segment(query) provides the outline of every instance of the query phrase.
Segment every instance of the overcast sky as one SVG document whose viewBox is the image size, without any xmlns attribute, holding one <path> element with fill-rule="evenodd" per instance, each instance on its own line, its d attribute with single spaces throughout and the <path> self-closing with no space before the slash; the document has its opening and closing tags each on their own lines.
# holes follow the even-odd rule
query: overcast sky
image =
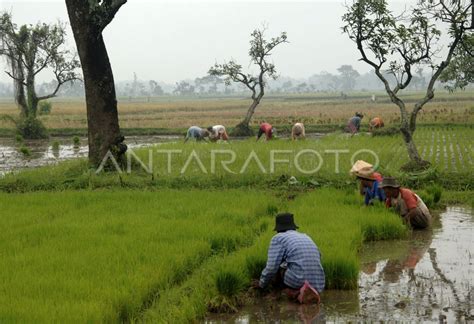
<svg viewBox="0 0 474 324">
<path fill-rule="evenodd" d="M 232 1 L 228 0 L 204 1 L 129 0 L 120 10 L 113 21 L 103 32 L 116 80 L 133 79 L 133 71 L 143 80 L 153 79 L 171 83 L 184 79 L 191 79 L 205 75 L 212 64 L 233 58 L 247 68 L 249 61 L 247 53 L 251 31 L 265 22 L 269 25 L 268 36 L 275 36 L 282 31 L 287 31 L 290 43 L 281 45 L 275 49 L 273 59 L 280 75 L 300 78 L 324 71 L 334 73 L 341 64 L 351 64 L 362 73 L 370 69 L 358 60 L 359 56 L 355 46 L 341 31 L 341 17 L 345 11 L 344 2 L 340 0 L 324 1 L 319 0 L 305 1 Z M 18 24 L 44 22 L 69 21 L 64 0 L 45 1 L 19 0 L 10 1 L 0 0 L 2 9 L 12 13 L 14 21 Z M 68 46 L 74 49 L 75 43 L 68 25 Z M 391 1 L 395 6 L 401 7 L 414 1 Z M 9 80 L 5 73 L 0 73 L 0 82 Z M 42 79 L 52 80 L 52 76 L 43 76 Z M 1 61 L 3 70 L 6 62 Z"/>
</svg>

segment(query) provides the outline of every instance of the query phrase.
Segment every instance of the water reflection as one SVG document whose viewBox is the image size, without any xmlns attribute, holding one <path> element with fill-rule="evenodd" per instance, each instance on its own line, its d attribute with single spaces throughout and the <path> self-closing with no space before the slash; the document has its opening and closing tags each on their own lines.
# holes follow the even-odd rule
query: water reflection
<svg viewBox="0 0 474 324">
<path fill-rule="evenodd" d="M 244 308 L 240 313 L 230 316 L 210 317 L 205 322 L 227 322 L 236 323 L 271 322 L 316 322 L 320 321 L 337 322 L 355 321 L 360 322 L 386 321 L 417 322 L 467 322 L 474 321 L 474 267 L 473 263 L 474 239 L 474 222 L 472 210 L 450 207 L 437 218 L 431 230 L 423 231 L 414 231 L 409 240 L 392 242 L 378 242 L 366 244 L 361 252 L 361 268 L 358 291 L 325 291 L 322 295 L 323 302 L 318 310 L 311 318 L 302 316 L 299 306 L 285 301 L 259 300 L 254 305 Z"/>
<path fill-rule="evenodd" d="M 80 138 L 80 145 L 74 145 L 71 138 L 55 137 L 48 140 L 27 140 L 20 144 L 11 139 L 6 138 L 0 139 L 0 175 L 5 173 L 23 169 L 55 164 L 59 162 L 76 158 L 85 157 L 88 153 L 87 138 Z M 126 140 L 127 144 L 131 149 L 135 148 L 147 146 L 159 143 L 175 141 L 182 137 L 176 136 L 129 136 Z M 31 153 L 28 157 L 18 151 L 20 146 L 28 147 Z M 59 142 L 59 148 L 53 145 L 54 142 Z"/>
</svg>

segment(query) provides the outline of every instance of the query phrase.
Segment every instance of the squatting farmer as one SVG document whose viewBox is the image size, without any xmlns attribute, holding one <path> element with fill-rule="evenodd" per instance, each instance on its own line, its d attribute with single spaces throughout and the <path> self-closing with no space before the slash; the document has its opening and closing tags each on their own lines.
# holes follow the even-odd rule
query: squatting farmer
<svg viewBox="0 0 474 324">
<path fill-rule="evenodd" d="M 295 123 L 292 128 L 291 136 L 292 140 L 296 140 L 298 138 L 304 139 L 305 137 L 305 128 L 303 123 Z"/>
<path fill-rule="evenodd" d="M 400 187 L 400 186 L 394 178 L 385 177 L 382 182 L 381 187 L 384 191 L 387 198 L 387 207 L 392 207 L 399 213 L 406 223 L 415 229 L 423 229 L 428 227 L 431 223 L 431 215 L 427 207 L 421 198 L 415 193 L 409 189 Z"/>
<path fill-rule="evenodd" d="M 210 135 L 210 140 L 213 141 L 223 140 L 226 141 L 229 139 L 226 129 L 223 125 L 213 125 L 215 126 L 208 127 L 207 130 L 209 131 Z"/>
<path fill-rule="evenodd" d="M 266 266 L 261 275 L 260 280 L 253 282 L 254 287 L 264 289 L 271 285 L 284 290 L 290 298 L 296 299 L 301 303 L 316 302 L 317 304 L 320 300 L 319 292 L 320 294 L 325 286 L 325 274 L 321 262 L 321 255 L 319 249 L 310 237 L 295 230 L 299 227 L 294 222 L 293 214 L 287 213 L 276 215 L 275 226 L 274 230 L 278 233 L 272 238 L 268 252 L 268 257 Z"/>
<path fill-rule="evenodd" d="M 348 132 L 352 134 L 353 135 L 358 132 L 359 132 L 360 127 L 363 116 L 363 114 L 356 112 L 354 116 L 350 118 L 346 127 L 346 132 Z"/>
<path fill-rule="evenodd" d="M 185 140 L 186 143 L 189 139 L 193 139 L 197 141 L 203 140 L 208 137 L 209 137 L 210 134 L 208 130 L 207 129 L 203 129 L 197 126 L 192 126 L 188 129 L 187 134 Z"/>
<path fill-rule="evenodd" d="M 267 123 L 261 123 L 260 126 L 257 137 L 257 142 L 263 134 L 265 134 L 266 140 L 271 140 L 275 131 L 275 130 L 271 124 Z"/>
<path fill-rule="evenodd" d="M 385 193 L 380 186 L 383 179 L 381 173 L 375 172 L 372 165 L 362 160 L 358 160 L 353 166 L 350 172 L 353 176 L 354 174 L 360 182 L 360 194 L 364 196 L 364 202 L 366 206 L 373 205 L 374 199 L 377 199 L 382 202 L 386 201 Z"/>
</svg>

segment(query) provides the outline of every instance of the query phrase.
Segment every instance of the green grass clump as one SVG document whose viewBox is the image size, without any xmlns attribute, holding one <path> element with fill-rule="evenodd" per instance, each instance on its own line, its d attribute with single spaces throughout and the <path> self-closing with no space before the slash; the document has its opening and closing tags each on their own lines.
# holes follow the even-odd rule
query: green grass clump
<svg viewBox="0 0 474 324">
<path fill-rule="evenodd" d="M 24 139 L 22 135 L 18 134 L 16 134 L 15 137 L 15 141 L 18 143 L 23 143 L 24 141 Z"/>
<path fill-rule="evenodd" d="M 240 274 L 236 271 L 222 270 L 217 273 L 216 278 L 216 286 L 218 293 L 226 297 L 234 297 L 243 289 L 244 285 L 244 280 Z"/>
<path fill-rule="evenodd" d="M 73 142 L 73 146 L 75 147 L 79 147 L 80 145 L 80 138 L 78 136 L 74 136 L 72 140 Z"/>
<path fill-rule="evenodd" d="M 54 141 L 52 144 L 52 150 L 55 151 L 59 151 L 60 147 L 60 145 L 59 141 Z"/>
<path fill-rule="evenodd" d="M 19 148 L 19 152 L 23 154 L 23 156 L 27 157 L 31 156 L 31 151 L 28 147 L 24 146 L 22 146 Z"/>
</svg>

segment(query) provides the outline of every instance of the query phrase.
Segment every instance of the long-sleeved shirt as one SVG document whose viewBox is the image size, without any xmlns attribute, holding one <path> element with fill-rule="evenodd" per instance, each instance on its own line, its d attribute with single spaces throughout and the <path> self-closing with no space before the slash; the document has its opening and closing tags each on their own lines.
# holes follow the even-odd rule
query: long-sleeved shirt
<svg viewBox="0 0 474 324">
<path fill-rule="evenodd" d="M 204 137 L 204 130 L 197 126 L 192 126 L 188 129 L 186 138 L 197 139 L 203 139 Z"/>
<path fill-rule="evenodd" d="M 282 263 L 287 263 L 287 269 L 283 278 L 285 285 L 298 290 L 303 285 L 306 279 L 318 292 L 322 292 L 325 286 L 325 274 L 321 262 L 321 255 L 319 249 L 308 235 L 292 230 L 285 232 L 276 234 L 272 239 L 269 247 L 267 264 L 260 277 L 260 287 L 265 288 L 278 272 Z"/>
<path fill-rule="evenodd" d="M 355 116 L 351 118 L 348 123 L 348 128 L 352 131 L 350 132 L 354 133 L 358 131 L 359 131 L 361 123 L 361 119 L 359 116 Z"/>
<path fill-rule="evenodd" d="M 379 181 L 375 180 L 371 188 L 367 187 L 364 187 L 365 197 L 365 205 L 369 205 L 372 200 L 376 198 L 377 198 L 382 202 L 386 201 L 386 197 L 384 192 L 379 186 Z"/>
</svg>

